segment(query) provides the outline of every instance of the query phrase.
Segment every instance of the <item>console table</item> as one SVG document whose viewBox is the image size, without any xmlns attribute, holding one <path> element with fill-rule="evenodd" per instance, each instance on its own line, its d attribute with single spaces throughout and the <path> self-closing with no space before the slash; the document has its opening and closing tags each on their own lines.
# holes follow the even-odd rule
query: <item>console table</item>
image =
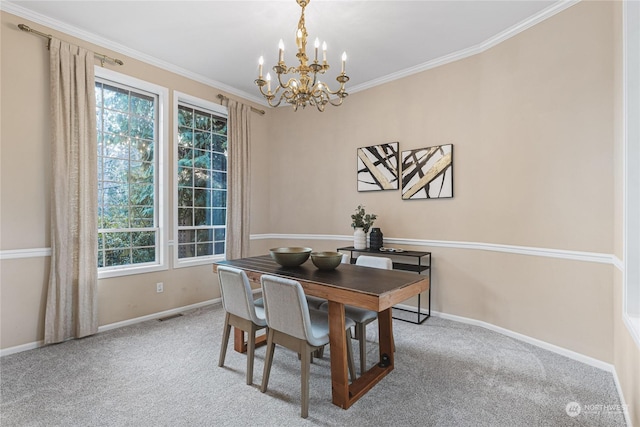
<svg viewBox="0 0 640 427">
<path fill-rule="evenodd" d="M 393 261 L 393 268 L 398 270 L 411 271 L 421 274 L 423 271 L 427 271 L 429 279 L 428 302 L 428 309 L 426 314 L 422 313 L 421 308 L 421 294 L 418 294 L 418 302 L 417 311 L 410 310 L 402 308 L 393 307 L 393 310 L 399 310 L 417 315 L 416 321 L 393 316 L 393 318 L 399 320 L 416 324 L 422 324 L 426 319 L 430 317 L 431 295 L 431 252 L 413 251 L 406 250 L 396 251 L 383 251 L 371 249 L 356 249 L 353 246 L 337 248 L 337 251 L 344 251 L 350 253 L 350 263 L 355 264 L 357 257 L 352 256 L 354 253 L 378 256 L 410 257 L 416 259 L 416 264 Z M 423 258 L 426 258 L 427 264 L 423 263 Z"/>
</svg>

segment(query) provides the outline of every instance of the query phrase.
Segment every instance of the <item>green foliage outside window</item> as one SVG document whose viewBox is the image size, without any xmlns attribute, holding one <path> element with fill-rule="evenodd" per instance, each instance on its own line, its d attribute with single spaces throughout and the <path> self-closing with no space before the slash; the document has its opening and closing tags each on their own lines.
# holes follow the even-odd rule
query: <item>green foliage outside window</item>
<svg viewBox="0 0 640 427">
<path fill-rule="evenodd" d="M 157 235 L 155 220 L 156 179 L 155 175 L 156 101 L 155 97 L 103 83 L 96 82 L 96 103 L 98 146 L 98 237 L 99 267 L 119 266 L 133 264 L 151 263 L 156 261 L 156 251 Z"/>
<path fill-rule="evenodd" d="M 227 120 L 213 114 L 181 104 L 178 109 L 178 144 L 177 175 L 178 193 L 177 197 L 178 209 L 178 258 L 188 258 L 224 254 L 226 217 L 227 161 Z"/>
</svg>

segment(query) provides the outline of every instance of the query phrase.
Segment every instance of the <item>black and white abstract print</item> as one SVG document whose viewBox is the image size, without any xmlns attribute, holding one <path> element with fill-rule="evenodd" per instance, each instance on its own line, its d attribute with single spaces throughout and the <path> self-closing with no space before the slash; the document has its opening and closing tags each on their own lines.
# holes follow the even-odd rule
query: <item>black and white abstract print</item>
<svg viewBox="0 0 640 427">
<path fill-rule="evenodd" d="M 399 186 L 399 175 L 398 168 L 399 146 L 399 142 L 391 142 L 357 149 L 357 179 L 358 191 L 398 190 Z"/>
<path fill-rule="evenodd" d="M 406 151 L 402 151 L 402 200 L 440 198 L 448 198 L 453 197 L 453 145 L 449 144 Z"/>
</svg>

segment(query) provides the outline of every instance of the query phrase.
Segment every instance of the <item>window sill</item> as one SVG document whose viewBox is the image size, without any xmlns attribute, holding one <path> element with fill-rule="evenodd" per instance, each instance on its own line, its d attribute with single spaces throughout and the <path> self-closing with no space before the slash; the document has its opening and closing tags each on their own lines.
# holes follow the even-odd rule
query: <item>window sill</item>
<svg viewBox="0 0 640 427">
<path fill-rule="evenodd" d="M 148 273 L 161 271 L 168 270 L 168 267 L 165 265 L 155 264 L 153 265 L 148 265 L 136 267 L 127 267 L 104 270 L 98 272 L 98 279 L 105 279 L 109 278 L 125 276 Z"/>
<path fill-rule="evenodd" d="M 201 258 L 193 259 L 195 258 L 179 259 L 175 259 L 173 265 L 173 269 L 193 267 L 204 265 L 210 265 L 218 261 L 223 261 L 226 259 L 225 255 L 210 256 L 212 257 Z"/>
</svg>

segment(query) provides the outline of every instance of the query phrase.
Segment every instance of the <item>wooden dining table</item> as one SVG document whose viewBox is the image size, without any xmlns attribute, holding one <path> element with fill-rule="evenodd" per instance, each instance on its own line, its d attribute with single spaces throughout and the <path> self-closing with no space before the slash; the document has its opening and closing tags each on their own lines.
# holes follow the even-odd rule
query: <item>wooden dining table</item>
<svg viewBox="0 0 640 427">
<path fill-rule="evenodd" d="M 244 270 L 251 282 L 259 283 L 262 275 L 267 274 L 295 280 L 300 282 L 306 294 L 328 300 L 331 378 L 332 382 L 332 403 L 346 410 L 394 369 L 394 353 L 392 315 L 392 306 L 429 289 L 429 278 L 413 273 L 394 270 L 386 270 L 347 264 L 342 264 L 334 270 L 318 270 L 310 260 L 297 267 L 283 267 L 278 264 L 268 255 L 259 256 L 216 262 L 213 266 L 213 271 L 217 272 L 217 265 L 225 265 Z M 379 346 L 379 361 L 354 381 L 349 384 L 345 329 L 345 304 L 372 310 L 378 312 Z"/>
</svg>

